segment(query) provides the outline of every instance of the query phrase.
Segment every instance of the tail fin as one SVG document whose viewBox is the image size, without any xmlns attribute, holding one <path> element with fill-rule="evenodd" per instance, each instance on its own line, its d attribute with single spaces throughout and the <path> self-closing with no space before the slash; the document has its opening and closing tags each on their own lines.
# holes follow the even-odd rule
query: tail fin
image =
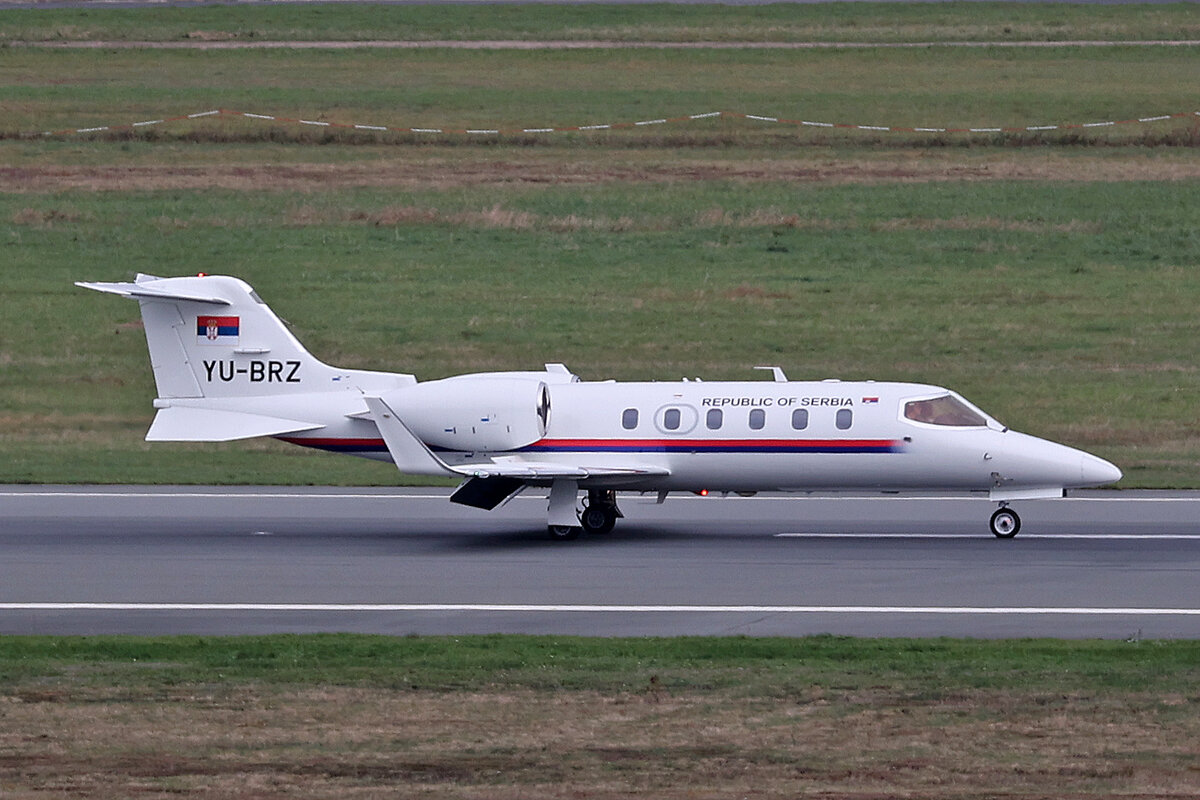
<svg viewBox="0 0 1200 800">
<path fill-rule="evenodd" d="M 224 276 L 161 278 L 140 274 L 134 283 L 76 283 L 82 287 L 139 300 L 158 396 L 154 405 L 159 410 L 147 436 L 148 441 L 222 441 L 316 430 L 368 411 L 361 394 L 368 390 L 374 394 L 416 382 L 409 374 L 336 369 L 318 360 L 306 350 L 248 284 L 236 278 Z M 330 392 L 344 392 L 345 401 L 332 398 Z"/>
<path fill-rule="evenodd" d="M 81 287 L 125 296 L 139 300 L 158 395 L 160 399 L 242 397 L 299 393 L 341 388 L 334 383 L 341 372 L 310 355 L 282 322 L 246 283 L 234 277 L 214 276 L 164 278 L 139 274 L 135 283 L 76 283 Z"/>
</svg>

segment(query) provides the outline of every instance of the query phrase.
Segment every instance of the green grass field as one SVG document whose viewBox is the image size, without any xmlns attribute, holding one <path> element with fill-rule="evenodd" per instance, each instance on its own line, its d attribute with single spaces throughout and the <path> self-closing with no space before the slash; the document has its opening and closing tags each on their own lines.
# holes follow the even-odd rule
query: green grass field
<svg viewBox="0 0 1200 800">
<path fill-rule="evenodd" d="M 793 378 L 906 379 L 952 385 L 1014 427 L 1095 450 L 1124 466 L 1128 485 L 1195 485 L 1194 357 L 1197 237 L 1192 222 L 1198 187 L 1193 182 L 1032 185 L 1020 183 L 848 186 L 718 182 L 702 186 L 659 184 L 430 190 L 341 189 L 313 195 L 231 192 L 78 192 L 0 197 L 8 248 L 3 297 L 26 323 L 5 333 L 5 440 L 18 456 L 0 468 L 9 481 L 226 481 L 392 481 L 391 470 L 320 456 L 294 456 L 269 469 L 277 450 L 244 445 L 209 448 L 232 456 L 194 458 L 195 446 L 141 444 L 153 392 L 135 304 L 75 289 L 75 279 L 127 279 L 137 272 L 180 274 L 226 268 L 250 280 L 320 358 L 349 366 L 412 371 L 423 377 L 564 361 L 588 378 L 750 378 L 753 364 L 780 363 Z"/>
<path fill-rule="evenodd" d="M 69 792 L 99 798 L 139 796 L 376 797 L 382 792 L 455 798 L 653 795 L 657 797 L 919 796 L 923 798 L 1193 796 L 1197 791 L 1197 644 L 1188 642 L 1099 642 L 800 639 L 593 639 L 533 637 L 402 638 L 340 635 L 217 638 L 49 637 L 0 638 L 0 784 L 6 797 L 29 798 Z"/>
<path fill-rule="evenodd" d="M 391 468 L 259 442 L 210 447 L 144 444 L 153 390 L 134 304 L 74 289 L 72 280 L 124 280 L 136 273 L 232 272 L 252 282 L 318 356 L 343 365 L 413 371 L 422 378 L 564 361 L 586 378 L 749 378 L 754 364 L 779 363 L 791 377 L 909 379 L 955 387 L 1011 426 L 1096 451 L 1126 470 L 1125 486 L 1200 487 L 1200 432 L 1194 411 L 1198 283 L 1196 123 L 1186 120 L 1039 135 L 958 137 L 801 129 L 748 120 L 720 120 L 608 133 L 487 137 L 378 135 L 228 118 L 199 120 L 115 135 L 24 138 L 22 132 L 140 120 L 219 107 L 368 124 L 511 127 L 629 121 L 725 108 L 797 118 L 899 125 L 1011 125 L 1115 119 L 1190 110 L 1192 47 L 981 49 L 523 51 L 63 50 L 15 45 L 3 48 L 4 132 L 0 145 L 0 316 L 10 322 L 0 335 L 0 441 L 7 454 L 0 480 L 373 484 L 399 480 Z M 965 5 L 705 8 L 685 17 L 677 7 L 540 8 L 533 26 L 523 8 L 381 7 L 372 37 L 490 38 L 711 38 L 724 29 L 746 39 L 884 37 L 993 39 L 1000 24 L 1016 38 L 1139 39 L 1190 35 L 1188 8 Z M 186 30 L 253 29 L 257 38 L 358 38 L 366 19 L 357 6 L 284 9 L 259 7 L 7 12 L 0 19 L 0 39 L 178 39 Z"/>
<path fill-rule="evenodd" d="M 1137 40 L 1200 38 L 1200 22 L 1187 2 L 1139 7 L 993 3 L 925 4 L 859 3 L 848 5 L 681 6 L 664 4 L 630 7 L 585 4 L 484 7 L 466 5 L 440 6 L 338 6 L 327 4 L 191 8 L 6 10 L 0 24 L 0 41 L 166 41 L 191 39 L 290 40 L 595 40 L 692 42 L 697 41 L 782 41 L 855 42 Z"/>
<path fill-rule="evenodd" d="M 702 50 L 687 51 L 297 50 L 188 51 L 7 49 L 4 54 L 6 110 L 0 129 L 9 138 L 25 133 L 133 122 L 224 108 L 263 114 L 394 127 L 515 129 L 633 122 L 722 110 L 821 122 L 906 127 L 1017 127 L 1132 119 L 1199 110 L 1189 85 L 1175 77 L 1188 71 L 1191 48 L 1053 48 L 1030 49 L 966 48 L 806 51 Z M 1003 137 L 878 134 L 743 121 L 698 122 L 626 132 L 521 137 L 521 142 L 559 141 L 654 146 L 669 152 L 673 144 L 753 145 L 785 148 L 814 143 L 929 145 L 1080 142 L 1193 143 L 1195 120 Z M 228 123 L 200 120 L 141 130 L 141 137 L 253 141 L 380 141 L 380 135 L 285 127 L 257 121 Z M 425 136 L 398 140 L 421 143 L 447 138 Z"/>
</svg>

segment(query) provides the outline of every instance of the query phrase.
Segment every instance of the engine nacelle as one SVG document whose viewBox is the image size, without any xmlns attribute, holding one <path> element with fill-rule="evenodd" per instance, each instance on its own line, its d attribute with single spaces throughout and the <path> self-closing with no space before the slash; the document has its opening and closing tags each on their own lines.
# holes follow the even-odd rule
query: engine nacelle
<svg viewBox="0 0 1200 800">
<path fill-rule="evenodd" d="M 550 413 L 550 396 L 547 383 L 531 374 L 510 377 L 494 374 L 467 375 L 420 383 L 386 393 L 383 398 L 409 430 L 431 447 L 460 451 L 489 452 L 513 450 L 536 442 L 545 435 Z"/>
</svg>

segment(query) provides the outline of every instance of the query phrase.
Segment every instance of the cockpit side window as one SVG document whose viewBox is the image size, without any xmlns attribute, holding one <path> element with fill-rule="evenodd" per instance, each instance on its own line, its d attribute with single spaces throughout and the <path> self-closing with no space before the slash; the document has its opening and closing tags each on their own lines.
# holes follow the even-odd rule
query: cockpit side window
<svg viewBox="0 0 1200 800">
<path fill-rule="evenodd" d="M 982 427 L 987 425 L 987 420 L 979 413 L 950 394 L 939 397 L 907 402 L 904 407 L 904 417 L 912 421 L 941 426 L 962 427 Z"/>
</svg>

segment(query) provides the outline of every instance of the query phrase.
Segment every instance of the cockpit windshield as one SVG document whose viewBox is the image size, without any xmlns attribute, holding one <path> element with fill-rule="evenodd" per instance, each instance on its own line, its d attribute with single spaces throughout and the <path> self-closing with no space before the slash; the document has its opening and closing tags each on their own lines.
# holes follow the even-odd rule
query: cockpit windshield
<svg viewBox="0 0 1200 800">
<path fill-rule="evenodd" d="M 909 401 L 904 405 L 904 417 L 912 421 L 941 426 L 966 427 L 984 427 L 989 423 L 983 415 L 952 395 L 946 395 L 935 398 Z"/>
</svg>

